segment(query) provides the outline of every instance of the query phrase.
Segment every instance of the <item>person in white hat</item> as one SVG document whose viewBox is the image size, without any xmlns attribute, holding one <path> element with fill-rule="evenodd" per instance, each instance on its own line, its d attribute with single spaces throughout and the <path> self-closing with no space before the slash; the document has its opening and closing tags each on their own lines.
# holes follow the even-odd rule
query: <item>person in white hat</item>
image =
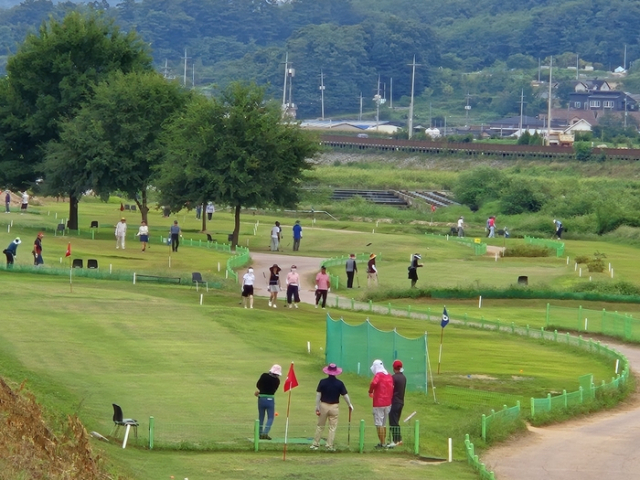
<svg viewBox="0 0 640 480">
<path fill-rule="evenodd" d="M 457 236 L 460 237 L 464 237 L 464 218 L 461 216 L 458 221 L 457 224 Z"/>
<path fill-rule="evenodd" d="M 7 262 L 7 267 L 14 265 L 14 260 L 17 255 L 17 247 L 22 243 L 19 237 L 15 238 L 3 252 L 5 254 Z"/>
<path fill-rule="evenodd" d="M 408 268 L 408 277 L 411 281 L 411 288 L 415 288 L 416 283 L 418 279 L 417 269 L 424 265 L 417 263 L 421 258 L 421 254 L 415 253 L 412 257 L 411 265 Z"/>
<path fill-rule="evenodd" d="M 319 449 L 319 443 L 327 421 L 329 421 L 329 431 L 326 442 L 326 448 L 330 451 L 335 451 L 334 440 L 338 423 L 340 395 L 342 396 L 348 405 L 350 410 L 353 411 L 353 406 L 351 402 L 346 388 L 343 382 L 335 377 L 342 373 L 342 369 L 335 364 L 332 363 L 323 368 L 323 372 L 329 376 L 320 381 L 317 388 L 316 401 L 316 415 L 319 417 L 313 442 L 310 447 L 313 451 Z"/>
<path fill-rule="evenodd" d="M 274 420 L 275 410 L 275 401 L 274 396 L 280 384 L 280 378 L 282 370 L 280 365 L 274 364 L 267 373 L 263 373 L 257 382 L 255 396 L 258 397 L 258 412 L 260 432 L 260 439 L 271 440 L 269 433 Z M 265 416 L 267 416 L 266 425 L 264 421 Z"/>
<path fill-rule="evenodd" d="M 116 242 L 116 249 L 120 249 L 120 245 L 124 251 L 125 247 L 125 240 L 127 228 L 126 219 L 122 217 L 120 222 L 116 224 L 115 230 Z"/>
<path fill-rule="evenodd" d="M 253 268 L 249 268 L 243 276 L 242 291 L 243 305 L 246 310 L 247 306 L 246 300 L 249 299 L 249 308 L 253 309 L 253 303 L 254 289 L 255 277 Z"/>
</svg>

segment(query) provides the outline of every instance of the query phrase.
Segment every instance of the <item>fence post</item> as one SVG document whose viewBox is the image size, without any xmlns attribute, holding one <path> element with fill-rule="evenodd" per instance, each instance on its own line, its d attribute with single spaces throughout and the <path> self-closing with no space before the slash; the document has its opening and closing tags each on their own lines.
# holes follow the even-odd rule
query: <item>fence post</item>
<svg viewBox="0 0 640 480">
<path fill-rule="evenodd" d="M 557 344 L 558 338 L 558 333 L 557 329 L 555 330 L 554 331 L 553 336 L 554 342 L 556 342 Z"/>
<path fill-rule="evenodd" d="M 532 396 L 530 399 L 530 410 L 532 418 L 535 417 L 535 400 Z"/>
<path fill-rule="evenodd" d="M 372 300 L 369 300 L 369 312 L 372 312 Z"/>
<path fill-rule="evenodd" d="M 568 399 L 566 389 L 563 389 L 563 396 L 565 410 L 568 406 Z"/>
<path fill-rule="evenodd" d="M 580 404 L 583 404 L 584 401 L 583 388 L 582 386 L 579 386 L 579 398 Z"/>
<path fill-rule="evenodd" d="M 254 451 L 257 452 L 259 451 L 259 446 L 260 428 L 259 421 L 257 418 L 254 423 Z"/>
<path fill-rule="evenodd" d="M 552 407 L 552 404 L 551 393 L 548 393 L 547 395 L 548 407 L 548 411 L 551 411 Z"/>
<path fill-rule="evenodd" d="M 417 455 L 419 454 L 420 446 L 420 439 L 419 420 L 415 420 L 414 431 L 414 454 Z"/>
<path fill-rule="evenodd" d="M 354 310 L 354 300 L 355 299 L 351 298 L 351 310 Z"/>
<path fill-rule="evenodd" d="M 481 419 L 481 437 L 486 443 L 487 435 L 487 419 L 485 414 L 482 414 Z"/>
<path fill-rule="evenodd" d="M 149 420 L 149 449 L 151 450 L 153 449 L 154 437 L 154 417 L 150 415 Z"/>
<path fill-rule="evenodd" d="M 336 296 L 336 308 L 339 308 L 339 298 L 340 297 Z"/>
<path fill-rule="evenodd" d="M 359 453 L 363 453 L 364 449 L 364 443 L 365 427 L 365 423 L 364 419 L 361 419 L 360 423 L 359 436 Z"/>
<path fill-rule="evenodd" d="M 388 304 L 388 315 L 391 315 L 391 311 L 392 309 L 390 301 Z"/>
<path fill-rule="evenodd" d="M 511 324 L 511 333 L 515 333 L 515 324 L 513 321 Z"/>
<path fill-rule="evenodd" d="M 410 304 L 407 308 L 407 315 L 410 319 L 411 315 L 411 306 Z"/>
</svg>

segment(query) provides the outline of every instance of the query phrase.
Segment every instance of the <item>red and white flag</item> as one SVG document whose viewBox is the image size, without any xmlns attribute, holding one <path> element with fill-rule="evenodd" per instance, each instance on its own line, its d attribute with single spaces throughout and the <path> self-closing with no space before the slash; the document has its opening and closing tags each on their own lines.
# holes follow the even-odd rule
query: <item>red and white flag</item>
<svg viewBox="0 0 640 480">
<path fill-rule="evenodd" d="M 286 392 L 298 386 L 298 382 L 295 373 L 294 369 L 294 365 L 295 364 L 291 363 L 290 368 L 285 381 L 284 386 L 284 391 Z"/>
</svg>

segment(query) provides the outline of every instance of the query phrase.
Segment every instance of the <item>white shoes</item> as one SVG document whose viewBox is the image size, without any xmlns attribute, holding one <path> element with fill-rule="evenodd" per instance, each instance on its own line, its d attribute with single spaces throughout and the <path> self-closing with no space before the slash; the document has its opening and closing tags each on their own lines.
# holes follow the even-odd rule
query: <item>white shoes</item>
<svg viewBox="0 0 640 480">
<path fill-rule="evenodd" d="M 272 308 L 272 303 L 270 300 L 268 304 L 270 308 L 271 306 Z"/>
<path fill-rule="evenodd" d="M 277 308 L 277 305 L 275 303 L 271 306 L 273 306 L 273 308 Z"/>
<path fill-rule="evenodd" d="M 315 306 L 316 310 L 318 307 L 317 303 Z"/>
<path fill-rule="evenodd" d="M 296 309 L 299 308 L 297 304 L 294 304 L 294 306 Z"/>
</svg>

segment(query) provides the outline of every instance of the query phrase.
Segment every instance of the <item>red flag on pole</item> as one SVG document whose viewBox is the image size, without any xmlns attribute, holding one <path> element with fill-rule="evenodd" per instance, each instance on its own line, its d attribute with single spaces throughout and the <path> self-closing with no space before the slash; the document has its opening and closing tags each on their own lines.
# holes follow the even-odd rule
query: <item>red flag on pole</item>
<svg viewBox="0 0 640 480">
<path fill-rule="evenodd" d="M 285 381 L 284 386 L 284 391 L 286 392 L 298 386 L 298 382 L 295 373 L 294 369 L 294 365 L 295 364 L 291 363 L 290 368 Z"/>
<path fill-rule="evenodd" d="M 69 241 L 66 252 L 65 257 L 67 257 L 71 256 L 71 244 Z"/>
</svg>

